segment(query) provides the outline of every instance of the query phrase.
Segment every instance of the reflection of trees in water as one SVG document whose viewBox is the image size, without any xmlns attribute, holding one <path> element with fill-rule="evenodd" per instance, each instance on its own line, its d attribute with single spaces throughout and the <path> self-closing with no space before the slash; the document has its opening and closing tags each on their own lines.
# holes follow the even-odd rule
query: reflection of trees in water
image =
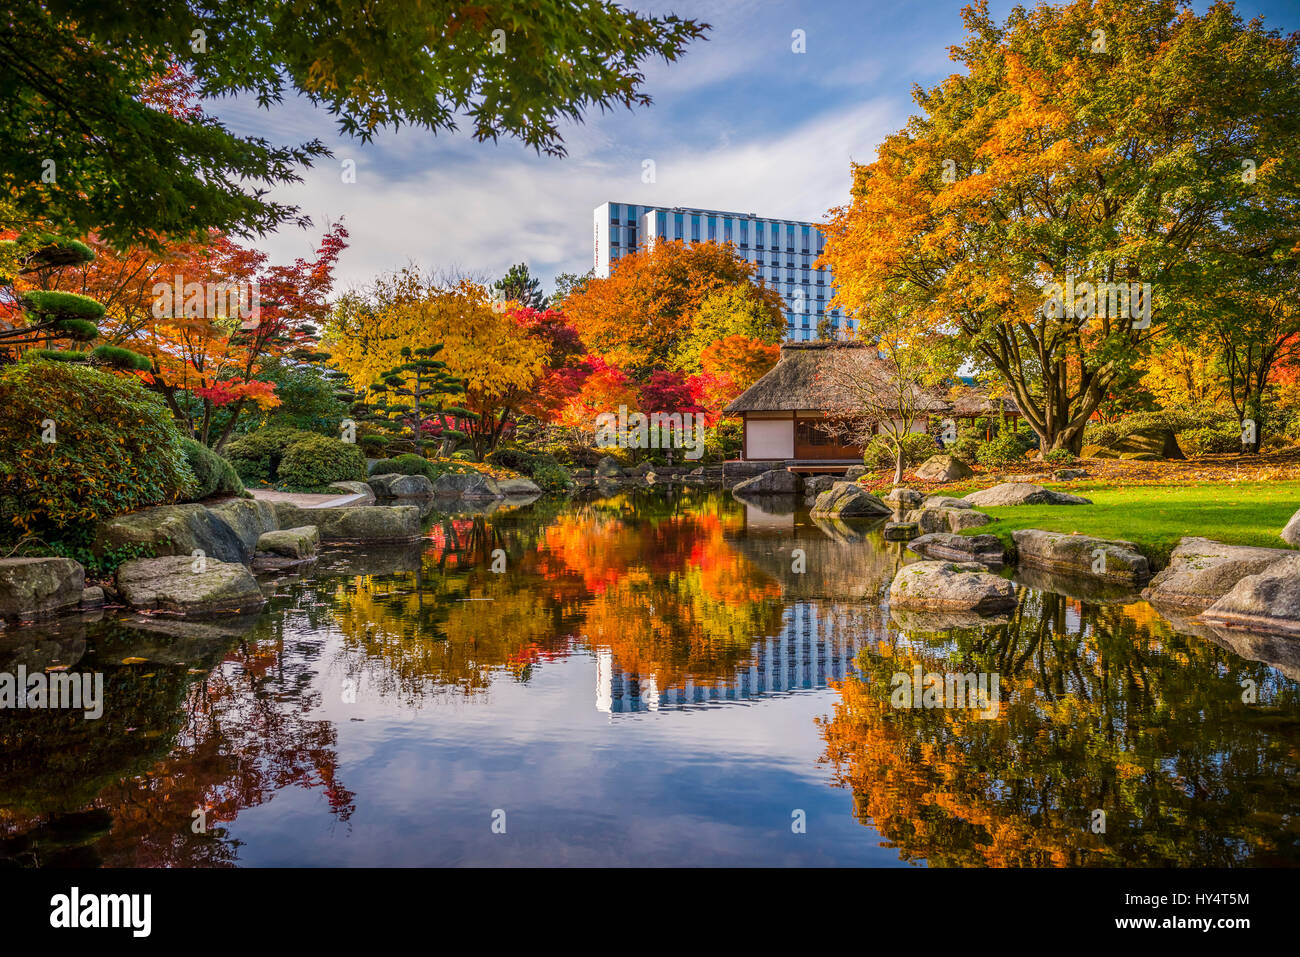
<svg viewBox="0 0 1300 957">
<path fill-rule="evenodd" d="M 1293 824 L 1300 812 L 1296 752 L 1298 685 L 1197 638 L 1176 634 L 1145 606 L 1090 606 L 1047 593 L 1028 592 L 1009 624 L 894 636 L 859 657 L 863 680 L 849 680 L 823 732 L 838 784 L 853 788 L 858 819 L 873 825 L 904 859 L 944 866 L 1121 864 L 1218 866 L 1300 861 L 1300 837 Z M 926 672 L 984 672 L 1001 674 L 1001 709 L 996 719 L 961 710 L 894 709 L 889 703 L 890 677 L 917 664 Z M 1259 705 L 1243 704 L 1241 682 L 1250 677 L 1264 690 Z M 1105 834 L 1093 834 L 1090 825 L 1094 809 L 1106 812 Z"/>
<path fill-rule="evenodd" d="M 237 845 L 222 828 L 243 809 L 267 802 L 276 791 L 291 786 L 322 789 L 333 815 L 346 822 L 354 807 L 354 795 L 338 780 L 335 726 L 306 716 L 320 702 L 307 691 L 311 678 L 311 656 L 284 655 L 283 628 L 310 627 L 307 614 L 288 609 L 284 618 L 274 616 L 247 636 L 224 640 L 215 652 L 215 667 L 197 676 L 184 666 L 157 667 L 152 664 L 116 669 L 104 718 L 64 729 L 65 722 L 44 722 L 32 738 L 45 751 L 97 755 L 101 748 L 121 749 L 125 755 L 97 775 L 93 791 L 68 798 L 59 791 L 59 771 L 28 765 L 27 789 L 38 800 L 21 813 L 0 814 L 0 826 L 10 857 L 25 865 L 66 861 L 67 838 L 50 839 L 69 830 L 68 820 L 76 821 L 82 852 L 75 863 L 138 866 L 227 866 L 236 862 Z M 136 682 L 153 692 L 146 700 L 124 694 L 122 682 Z M 207 833 L 193 833 L 195 808 L 205 808 Z M 7 762 L 22 759 L 21 748 L 5 748 Z M 84 809 L 69 816 L 61 811 L 69 805 Z M 111 831 L 99 820 L 108 813 Z M 64 852 L 52 858 L 43 848 Z M 100 648 L 112 647 L 107 635 Z M 55 711 L 40 716 L 60 718 Z"/>
<path fill-rule="evenodd" d="M 724 541 L 742 520 L 734 506 L 718 496 L 683 498 L 662 494 L 617 496 L 575 506 L 557 515 L 520 513 L 435 520 L 419 572 L 383 578 L 357 576 L 340 582 L 334 596 L 335 616 L 344 638 L 343 667 L 388 694 L 401 693 L 409 703 L 429 695 L 473 694 L 488 687 L 502 669 L 526 680 L 536 662 L 569 652 L 573 639 L 611 649 L 625 665 L 670 682 L 687 673 L 703 682 L 728 673 L 748 656 L 754 639 L 781 627 L 780 586 Z M 492 572 L 495 550 L 505 553 L 506 572 Z"/>
</svg>

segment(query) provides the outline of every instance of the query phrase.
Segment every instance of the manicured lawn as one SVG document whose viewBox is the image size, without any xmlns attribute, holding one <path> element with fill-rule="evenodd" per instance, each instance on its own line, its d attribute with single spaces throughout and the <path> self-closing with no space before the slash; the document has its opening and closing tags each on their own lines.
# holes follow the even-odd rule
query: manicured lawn
<svg viewBox="0 0 1300 957">
<path fill-rule="evenodd" d="M 1048 487 L 1092 499 L 1092 506 L 1022 506 L 982 509 L 994 519 L 993 524 L 970 530 L 967 534 L 996 534 L 1010 547 L 1012 531 L 1029 528 L 1133 541 L 1158 568 L 1167 565 L 1169 554 L 1183 536 L 1198 536 L 1233 544 L 1287 547 L 1278 534 L 1300 507 L 1300 481 L 1290 481 L 1119 486 L 1107 484 L 1071 483 L 1045 483 Z"/>
</svg>

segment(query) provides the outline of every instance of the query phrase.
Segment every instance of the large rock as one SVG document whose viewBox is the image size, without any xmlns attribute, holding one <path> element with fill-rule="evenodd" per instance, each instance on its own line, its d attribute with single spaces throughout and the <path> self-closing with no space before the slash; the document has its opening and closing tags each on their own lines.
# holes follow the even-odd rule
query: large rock
<svg viewBox="0 0 1300 957">
<path fill-rule="evenodd" d="M 932 495 L 924 498 L 920 505 L 924 508 L 948 508 L 969 509 L 973 508 L 972 504 L 965 499 L 948 496 L 936 495 Z"/>
<path fill-rule="evenodd" d="M 448 473 L 441 476 L 433 483 L 434 494 L 439 498 L 456 497 L 464 499 L 483 500 L 498 499 L 504 497 L 496 481 L 490 476 L 475 472 L 470 473 Z"/>
<path fill-rule="evenodd" d="M 367 486 L 377 498 L 428 498 L 434 495 L 435 485 L 426 475 L 418 474 L 385 473 L 380 475 L 371 476 L 368 480 Z"/>
<path fill-rule="evenodd" d="M 805 477 L 803 481 L 803 488 L 806 498 L 812 501 L 823 492 L 829 490 L 836 482 L 841 480 L 837 476 L 829 474 L 819 474 Z"/>
<path fill-rule="evenodd" d="M 403 543 L 417 540 L 422 537 L 420 508 L 414 505 L 380 506 L 349 506 L 333 508 L 306 509 L 281 501 L 275 507 L 281 526 L 288 528 L 310 525 L 317 526 L 322 541 L 338 542 Z"/>
<path fill-rule="evenodd" d="M 515 498 L 540 495 L 544 490 L 529 478 L 521 477 L 496 481 L 499 491 L 505 496 Z M 649 471 L 644 473 L 647 480 L 651 480 L 655 473 Z"/>
<path fill-rule="evenodd" d="M 884 501 L 900 508 L 911 508 L 921 505 L 925 498 L 924 494 L 918 491 L 906 488 L 896 487 L 883 497 Z"/>
<path fill-rule="evenodd" d="M 855 481 L 860 478 L 869 474 L 871 471 L 866 465 L 855 465 L 847 468 L 843 475 L 843 480 L 850 481 Z"/>
<path fill-rule="evenodd" d="M 595 470 L 595 476 L 598 478 L 617 479 L 621 477 L 625 474 L 622 468 L 615 459 L 609 456 L 605 456 L 600 459 L 597 464 Z"/>
<path fill-rule="evenodd" d="M 253 563 L 253 570 L 260 573 L 285 570 L 314 561 L 320 542 L 319 530 L 314 524 L 295 528 L 267 532 L 260 537 Z"/>
<path fill-rule="evenodd" d="M 1227 593 L 1201 614 L 1202 619 L 1214 624 L 1260 632 L 1300 635 L 1300 554 L 1293 553 L 1257 573 L 1243 578 Z"/>
<path fill-rule="evenodd" d="M 1035 529 L 1013 531 L 1020 563 L 1067 575 L 1092 577 L 1107 581 L 1140 584 L 1150 578 L 1151 573 L 1148 561 L 1132 542 L 1104 540 L 1080 535 L 1070 535 Z"/>
<path fill-rule="evenodd" d="M 910 542 L 908 548 L 924 558 L 966 562 L 972 561 L 991 566 L 998 566 L 1004 563 L 1005 551 L 1001 542 L 996 536 L 988 534 L 970 536 L 941 532 L 923 535 Z"/>
<path fill-rule="evenodd" d="M 1009 581 L 988 572 L 984 565 L 977 562 L 923 561 L 902 567 L 894 578 L 889 591 L 891 608 L 949 611 L 999 612 L 1015 607 L 1018 602 L 1015 586 Z"/>
<path fill-rule="evenodd" d="M 234 499 L 215 505 L 207 506 L 211 515 L 231 528 L 240 540 L 242 549 L 242 561 L 247 562 L 253 554 L 260 536 L 279 527 L 274 507 L 270 502 L 253 499 Z M 231 560 L 217 556 L 222 560 Z"/>
<path fill-rule="evenodd" d="M 1169 565 L 1152 579 L 1142 596 L 1153 603 L 1191 609 L 1205 608 L 1221 599 L 1242 579 L 1259 573 L 1294 553 L 1287 549 L 1229 545 L 1197 537 L 1184 537 L 1172 552 Z"/>
<path fill-rule="evenodd" d="M 319 529 L 314 525 L 308 525 L 264 533 L 258 541 L 257 551 L 291 559 L 303 559 L 315 554 L 320 542 Z"/>
<path fill-rule="evenodd" d="M 751 478 L 746 479 L 736 484 L 732 490 L 734 494 L 741 496 L 780 495 L 795 494 L 799 489 L 799 476 L 787 468 L 769 470 Z"/>
<path fill-rule="evenodd" d="M 1066 505 L 1092 504 L 1090 500 L 1082 497 L 1054 491 L 1035 484 L 1007 482 L 965 496 L 965 502 L 978 507 L 996 507 L 1039 504 Z"/>
<path fill-rule="evenodd" d="M 936 454 L 927 459 L 916 471 L 916 476 L 923 481 L 942 483 L 951 482 L 970 477 L 975 474 L 971 468 L 955 456 L 947 454 Z"/>
<path fill-rule="evenodd" d="M 892 508 L 854 482 L 837 482 L 831 488 L 818 496 L 812 508 L 812 513 L 833 515 L 843 518 L 869 516 L 892 515 Z"/>
<path fill-rule="evenodd" d="M 885 540 L 892 541 L 906 541 L 914 539 L 921 533 L 917 522 L 904 522 L 888 522 L 883 526 L 882 535 Z"/>
<path fill-rule="evenodd" d="M 46 557 L 0 559 L 0 619 L 12 618 L 29 619 L 46 617 L 77 608 L 82 601 L 84 585 L 84 569 L 79 563 L 69 558 Z"/>
<path fill-rule="evenodd" d="M 190 555 L 196 550 L 220 561 L 248 562 L 251 558 L 260 533 L 274 527 L 275 515 L 267 503 L 241 499 L 224 505 L 211 507 L 200 504 L 158 506 L 118 516 L 97 524 L 94 534 L 93 551 L 101 556 L 110 551 L 137 546 L 157 556 Z M 245 507 L 243 503 L 266 506 L 266 510 Z"/>
<path fill-rule="evenodd" d="M 1163 459 L 1184 459 L 1185 455 L 1179 446 L 1174 432 L 1168 428 L 1157 427 L 1135 431 L 1111 444 L 1111 450 L 1119 454 L 1120 458 L 1136 458 L 1140 456 L 1151 456 L 1148 460 Z"/>
<path fill-rule="evenodd" d="M 372 487 L 367 482 L 359 481 L 338 481 L 327 486 L 327 490 L 341 494 L 363 495 L 362 499 L 352 503 L 356 505 L 367 505 L 374 504 L 376 497 Z"/>
<path fill-rule="evenodd" d="M 119 566 L 116 576 L 116 589 L 133 608 L 195 617 L 250 613 L 264 607 L 265 600 L 252 573 L 242 564 L 224 562 L 213 558 L 198 560 L 183 555 L 157 558 L 131 560 Z"/>
<path fill-rule="evenodd" d="M 1279 535 L 1284 541 L 1293 546 L 1300 547 L 1300 511 L 1297 512 Z"/>
<path fill-rule="evenodd" d="M 992 521 L 990 517 L 967 506 L 963 508 L 938 508 L 926 507 L 909 511 L 903 519 L 908 522 L 915 522 L 924 534 L 943 532 L 958 532 L 988 524 Z"/>
</svg>

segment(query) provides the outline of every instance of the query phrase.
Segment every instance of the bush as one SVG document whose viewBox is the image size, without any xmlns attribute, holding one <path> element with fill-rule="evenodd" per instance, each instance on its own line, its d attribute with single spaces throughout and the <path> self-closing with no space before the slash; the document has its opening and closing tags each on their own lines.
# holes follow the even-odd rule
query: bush
<svg viewBox="0 0 1300 957">
<path fill-rule="evenodd" d="M 302 439 L 316 434 L 292 428 L 275 427 L 260 429 L 229 443 L 223 451 L 225 458 L 230 461 L 239 477 L 245 484 L 270 483 L 276 480 L 281 461 L 290 446 Z"/>
<path fill-rule="evenodd" d="M 531 478 L 543 491 L 548 492 L 564 491 L 573 485 L 573 481 L 568 471 L 558 464 L 544 464 L 539 466 L 533 471 Z"/>
<path fill-rule="evenodd" d="M 1112 423 L 1092 423 L 1085 427 L 1083 444 L 1112 448 L 1133 433 L 1151 430 L 1167 429 L 1175 433 L 1204 426 L 1216 426 L 1222 423 L 1222 415 L 1194 410 L 1159 410 L 1154 412 L 1134 413 Z"/>
<path fill-rule="evenodd" d="M 1182 431 L 1177 434 L 1178 443 L 1185 453 L 1194 456 L 1238 452 L 1242 451 L 1241 428 L 1232 423 L 1226 423 L 1220 426 L 1201 426 Z"/>
<path fill-rule="evenodd" d="M 1053 465 L 1069 465 L 1075 463 L 1076 457 L 1068 449 L 1058 448 L 1047 451 L 1042 457 L 1044 462 Z"/>
<path fill-rule="evenodd" d="M 277 483 L 289 488 L 300 489 L 318 488 L 340 481 L 364 480 L 366 476 L 365 460 L 361 449 L 355 444 L 313 433 L 308 433 L 286 449 L 277 469 Z"/>
<path fill-rule="evenodd" d="M 0 367 L 0 511 L 8 527 L 25 533 L 92 522 L 139 508 L 171 501 L 194 490 L 195 479 L 187 464 L 181 437 L 163 400 L 134 378 L 118 376 L 86 365 L 37 359 Z"/>
<path fill-rule="evenodd" d="M 496 450 L 486 456 L 484 461 L 489 465 L 514 471 L 536 480 L 536 473 L 539 469 L 561 467 L 556 457 L 548 452 L 533 452 L 529 450 L 515 447 L 504 447 Z"/>
<path fill-rule="evenodd" d="M 1037 440 L 1034 434 L 1028 430 L 1015 431 L 1010 428 L 1006 428 L 976 450 L 976 459 L 981 465 L 992 468 L 1009 466 L 1023 463 L 1027 452 L 1035 446 Z"/>
<path fill-rule="evenodd" d="M 905 467 L 918 464 L 940 451 L 933 435 L 921 432 L 904 435 L 901 441 Z M 893 469 L 895 462 L 895 454 L 892 443 L 892 437 L 885 435 L 875 435 L 865 447 L 863 459 L 865 465 L 871 468 L 886 469 Z"/>
<path fill-rule="evenodd" d="M 181 441 L 188 465 L 196 480 L 196 487 L 185 500 L 196 501 L 218 494 L 243 495 L 244 487 L 231 463 L 199 442 L 184 436 Z"/>
</svg>

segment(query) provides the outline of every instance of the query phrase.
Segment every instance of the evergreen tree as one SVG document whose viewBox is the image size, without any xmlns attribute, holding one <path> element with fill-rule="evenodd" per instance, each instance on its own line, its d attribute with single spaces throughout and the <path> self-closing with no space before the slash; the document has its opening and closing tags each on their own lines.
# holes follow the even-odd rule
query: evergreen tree
<svg viewBox="0 0 1300 957">
<path fill-rule="evenodd" d="M 508 301 L 515 301 L 526 307 L 541 310 L 546 307 L 546 300 L 541 290 L 540 281 L 531 276 L 526 263 L 519 263 L 512 266 L 502 278 L 494 283 L 492 288 L 501 294 L 501 298 Z"/>
<path fill-rule="evenodd" d="M 413 350 L 405 346 L 399 355 L 406 361 L 381 374 L 379 381 L 371 385 L 369 391 L 379 398 L 367 406 L 363 418 L 385 430 L 401 434 L 409 430 L 413 443 L 418 450 L 441 444 L 445 453 L 449 453 L 454 444 L 465 437 L 465 433 L 454 430 L 455 419 L 468 417 L 471 413 L 462 407 L 447 404 L 450 398 L 465 393 L 464 384 L 446 371 L 446 364 L 436 358 L 444 346 L 438 344 Z M 426 437 L 436 428 L 438 432 L 438 438 Z"/>
</svg>

